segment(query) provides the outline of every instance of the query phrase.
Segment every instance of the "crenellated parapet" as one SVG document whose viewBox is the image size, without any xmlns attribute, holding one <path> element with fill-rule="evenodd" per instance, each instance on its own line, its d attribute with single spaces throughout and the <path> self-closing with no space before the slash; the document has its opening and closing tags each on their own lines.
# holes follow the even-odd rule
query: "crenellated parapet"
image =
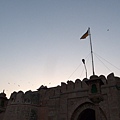
<svg viewBox="0 0 120 120">
<path fill-rule="evenodd" d="M 14 120 L 32 120 L 34 117 L 34 120 L 41 119 L 47 119 L 47 117 L 51 119 L 52 119 L 58 116 L 63 114 L 64 115 L 68 113 L 66 112 L 70 113 L 71 109 L 76 109 L 80 104 L 88 102 L 91 102 L 89 98 L 90 92 L 94 93 L 93 94 L 99 89 L 95 89 L 96 87 L 99 88 L 99 87 L 96 82 L 95 86 L 91 84 L 91 88 L 95 88 L 94 89 L 90 89 L 90 87 L 87 83 L 86 81 L 90 81 L 91 79 L 94 83 L 94 78 L 101 79 L 99 80 L 103 83 L 100 87 L 101 93 L 104 101 L 100 102 L 100 105 L 102 109 L 106 111 L 107 107 L 106 108 L 107 104 L 112 107 L 115 107 L 111 105 L 115 103 L 117 104 L 116 107 L 118 106 L 119 102 L 117 102 L 118 96 L 117 96 L 120 91 L 120 78 L 113 75 L 115 74 L 111 73 L 106 78 L 104 75 L 96 76 L 97 75 L 92 76 L 88 79 L 86 78 L 82 80 L 78 79 L 77 79 L 73 82 L 72 80 L 68 80 L 65 84 L 65 82 L 61 82 L 61 85 L 54 87 L 49 88 L 46 86 L 40 86 L 40 88 L 35 91 L 31 91 L 31 90 L 24 92 L 23 91 L 15 92 L 12 93 L 8 102 L 8 105 L 6 110 L 4 119 L 2 120 L 7 120 L 10 118 L 12 118 Z M 92 101 L 94 100 L 96 99 L 92 99 Z M 118 108 L 117 111 L 119 111 Z M 113 99 L 116 98 L 115 100 Z"/>
<path fill-rule="evenodd" d="M 28 91 L 24 93 L 23 91 L 18 91 L 20 92 L 13 92 L 10 97 L 7 108 L 5 113 L 4 118 L 3 120 L 9 120 L 7 119 L 12 118 L 14 120 L 37 120 L 38 115 L 39 111 L 39 95 L 38 91 Z"/>
<path fill-rule="evenodd" d="M 49 100 L 49 98 L 57 96 L 59 97 L 62 93 L 66 93 L 78 91 L 88 90 L 88 86 L 85 81 L 89 79 L 86 78 L 82 80 L 78 79 L 76 79 L 75 82 L 74 82 L 70 80 L 67 81 L 67 83 L 63 82 L 61 82 L 61 86 L 54 87 L 48 88 L 46 87 L 48 86 L 43 86 L 43 85 L 38 89 L 36 90 L 38 91 L 33 91 L 33 92 L 30 90 L 26 92 L 25 93 L 21 91 L 17 92 L 13 92 L 10 97 L 8 105 L 9 104 L 24 104 L 39 105 L 39 103 L 40 101 Z M 107 78 L 103 75 L 100 75 L 99 78 L 103 81 L 104 85 L 101 87 L 107 87 L 112 85 L 112 86 L 117 84 L 118 88 L 120 88 L 120 79 L 119 77 L 115 77 L 113 73 L 112 73 L 108 75 Z"/>
<path fill-rule="evenodd" d="M 28 104 L 35 105 L 39 105 L 39 93 L 37 91 L 33 92 L 32 91 L 28 91 L 24 93 L 23 91 L 18 91 L 20 92 L 13 92 L 10 97 L 8 104 L 8 105 L 13 104 L 19 104 L 17 105 L 21 104 L 25 104 L 28 105 L 26 104 L 30 105 Z"/>
<path fill-rule="evenodd" d="M 74 81 L 76 82 L 74 82 L 70 80 L 67 81 L 67 83 L 63 82 L 61 82 L 61 86 L 58 87 L 61 89 L 61 93 L 67 93 L 73 91 L 78 91 L 87 90 L 88 88 L 88 87 L 85 81 L 90 80 L 86 78 L 82 79 L 84 80 L 77 79 Z M 106 77 L 103 75 L 98 76 L 98 78 L 100 78 L 104 84 L 102 87 L 104 88 L 105 87 L 110 87 L 112 84 L 112 86 L 117 84 L 117 87 L 119 85 L 120 87 L 120 78 L 119 77 L 115 77 L 113 73 L 110 74 Z"/>
</svg>

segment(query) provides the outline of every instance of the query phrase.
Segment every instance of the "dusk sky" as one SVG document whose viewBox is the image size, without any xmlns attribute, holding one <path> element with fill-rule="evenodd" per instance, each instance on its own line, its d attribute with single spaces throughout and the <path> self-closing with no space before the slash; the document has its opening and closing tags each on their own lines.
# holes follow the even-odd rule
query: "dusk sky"
<svg viewBox="0 0 120 120">
<path fill-rule="evenodd" d="M 65 83 L 69 80 L 75 81 L 78 78 L 82 80 L 85 78 L 85 70 L 81 60 L 85 57 L 88 74 L 88 79 L 92 74 L 91 60 L 90 53 L 90 44 L 89 37 L 81 41 L 80 38 L 87 30 L 90 26 L 94 56 L 95 74 L 99 76 L 101 74 L 106 76 L 113 72 L 115 76 L 120 76 L 120 12 L 120 0 L 0 0 L 0 93 L 4 90 L 8 97 L 9 97 L 12 92 L 21 90 L 25 92 L 26 91 L 30 90 L 34 91 L 42 85 L 50 87 L 54 87 L 61 84 L 61 82 L 65 82 Z"/>
</svg>

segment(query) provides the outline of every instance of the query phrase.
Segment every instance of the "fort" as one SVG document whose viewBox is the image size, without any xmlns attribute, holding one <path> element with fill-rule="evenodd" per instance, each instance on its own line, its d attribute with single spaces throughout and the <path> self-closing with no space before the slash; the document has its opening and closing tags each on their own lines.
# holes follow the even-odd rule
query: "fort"
<svg viewBox="0 0 120 120">
<path fill-rule="evenodd" d="M 47 88 L 47 87 L 42 85 L 40 88 L 35 91 L 27 91 L 24 93 L 21 91 L 12 93 L 9 99 L 7 99 L 5 94 L 3 91 L 0 95 L 0 120 L 120 120 L 120 78 L 115 76 L 112 72 L 106 78 L 103 74 L 99 76 L 93 75 L 88 79 L 86 78 L 82 80 L 78 79 L 75 80 L 75 82 L 71 81 L 67 81 L 67 83 L 61 82 L 61 85 L 56 87 Z"/>
</svg>

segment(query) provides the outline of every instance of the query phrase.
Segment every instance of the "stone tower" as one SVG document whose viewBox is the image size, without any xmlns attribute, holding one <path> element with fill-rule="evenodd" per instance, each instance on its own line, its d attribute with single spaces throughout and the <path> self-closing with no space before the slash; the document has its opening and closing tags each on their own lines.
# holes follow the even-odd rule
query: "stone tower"
<svg viewBox="0 0 120 120">
<path fill-rule="evenodd" d="M 2 120 L 4 115 L 5 110 L 6 110 L 8 98 L 7 100 L 6 95 L 4 92 L 4 89 L 2 93 L 0 93 L 0 120 Z"/>
</svg>

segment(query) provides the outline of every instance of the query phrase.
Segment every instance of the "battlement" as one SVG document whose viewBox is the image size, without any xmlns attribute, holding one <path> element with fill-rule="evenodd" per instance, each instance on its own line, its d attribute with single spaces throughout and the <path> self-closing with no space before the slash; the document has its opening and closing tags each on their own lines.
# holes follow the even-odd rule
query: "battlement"
<svg viewBox="0 0 120 120">
<path fill-rule="evenodd" d="M 63 82 L 61 82 L 61 93 L 64 93 L 73 91 L 77 91 L 88 90 L 88 86 L 85 81 L 90 80 L 86 78 L 82 79 L 84 80 L 77 79 L 74 81 L 76 82 L 74 82 L 70 80 L 67 81 L 67 83 Z M 120 86 L 120 78 L 119 77 L 115 77 L 113 73 L 112 73 L 108 75 L 107 78 L 103 75 L 97 76 L 97 77 L 101 79 L 104 84 L 104 85 L 101 86 L 103 87 L 108 87 L 112 85 L 112 86 L 115 85 Z"/>
<path fill-rule="evenodd" d="M 83 91 L 88 90 L 88 86 L 85 81 L 89 79 L 86 78 L 82 80 L 78 79 L 76 79 L 75 82 L 74 82 L 70 80 L 67 81 L 67 83 L 63 82 L 61 82 L 61 86 L 54 87 L 48 88 L 46 87 L 48 86 L 43 86 L 43 85 L 38 89 L 36 90 L 38 91 L 33 91 L 33 92 L 30 90 L 26 92 L 25 93 L 21 91 L 17 92 L 13 92 L 10 97 L 8 105 L 11 104 L 20 104 L 35 105 L 39 105 L 41 102 L 42 101 L 48 100 L 53 97 L 60 97 L 60 95 L 66 93 L 79 91 Z M 115 77 L 113 73 L 112 73 L 108 75 L 107 78 L 103 75 L 101 75 L 97 78 L 99 78 L 103 81 L 104 85 L 101 87 L 105 88 L 103 87 L 108 87 L 112 85 L 112 86 L 117 84 L 117 88 L 120 88 L 120 79 L 119 77 Z"/>
<path fill-rule="evenodd" d="M 17 94 L 17 92 L 13 92 L 10 97 L 8 104 L 8 105 L 11 104 L 24 104 L 22 103 L 26 104 L 30 104 L 37 105 L 39 104 L 39 94 L 36 90 L 35 92 L 29 91 L 25 92 L 25 93 L 21 91 L 20 90 Z"/>
<path fill-rule="evenodd" d="M 101 100 L 105 100 L 100 103 L 100 106 L 101 104 L 103 110 L 107 110 L 108 106 L 105 104 L 109 104 L 109 106 L 113 105 L 117 107 L 119 102 L 117 103 L 118 98 L 117 94 L 119 93 L 118 90 L 120 90 L 120 79 L 119 77 L 115 77 L 113 73 L 111 73 L 106 77 L 103 75 L 98 76 L 94 75 L 92 76 L 88 79 L 86 78 L 82 80 L 78 79 L 75 80 L 75 82 L 71 81 L 73 80 L 69 80 L 65 83 L 66 82 L 61 82 L 61 85 L 59 86 L 49 88 L 46 86 L 40 86 L 40 88 L 35 91 L 30 91 L 32 90 L 27 91 L 24 93 L 23 91 L 15 92 L 12 93 L 8 102 L 7 107 L 8 108 L 4 109 L 5 113 L 4 118 L 3 120 L 7 120 L 10 118 L 14 119 L 15 120 L 26 120 L 35 118 L 43 119 L 46 117 L 47 118 L 53 119 L 55 117 L 54 114 L 60 117 L 59 114 L 65 113 L 66 115 L 66 112 L 70 113 L 71 109 L 74 110 L 80 105 L 87 102 L 92 102 L 89 100 L 97 100 L 95 99 L 91 99 L 92 97 L 95 98 L 97 97 L 93 97 L 94 93 L 92 95 L 90 99 L 91 91 L 91 80 L 93 84 L 96 80 L 97 82 L 96 85 L 98 85 L 98 89 L 99 88 L 99 84 L 97 84 L 98 83 L 100 82 L 100 86 L 101 88 L 97 95 L 99 95 L 100 92 L 103 99 L 99 99 Z M 4 93 L 0 94 L 2 100 L 4 96 L 5 97 Z M 116 101 L 114 101 L 114 98 L 116 98 Z M 119 111 L 118 109 L 115 111 Z"/>
</svg>

